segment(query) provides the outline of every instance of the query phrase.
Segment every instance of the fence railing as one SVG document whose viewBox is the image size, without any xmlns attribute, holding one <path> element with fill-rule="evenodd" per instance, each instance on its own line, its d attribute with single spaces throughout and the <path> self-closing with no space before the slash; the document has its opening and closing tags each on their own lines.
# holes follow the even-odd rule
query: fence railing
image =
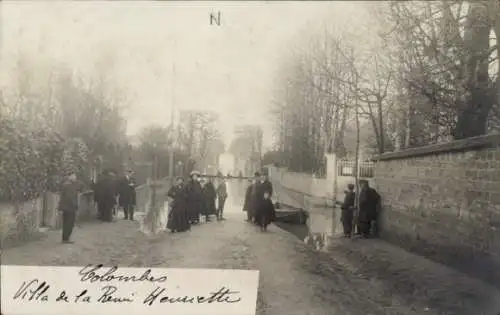
<svg viewBox="0 0 500 315">
<path fill-rule="evenodd" d="M 339 160 L 337 164 L 337 175 L 342 176 L 356 176 L 356 161 L 350 160 Z M 374 161 L 360 161 L 359 166 L 359 177 L 366 178 L 370 178 L 374 176 Z"/>
</svg>

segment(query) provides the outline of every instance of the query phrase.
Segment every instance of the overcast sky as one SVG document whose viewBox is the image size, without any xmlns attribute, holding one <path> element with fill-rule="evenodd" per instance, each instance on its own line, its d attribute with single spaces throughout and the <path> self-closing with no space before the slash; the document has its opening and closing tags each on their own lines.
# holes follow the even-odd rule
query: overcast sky
<svg viewBox="0 0 500 315">
<path fill-rule="evenodd" d="M 5 65 L 14 60 L 19 51 L 36 58 L 48 58 L 57 62 L 63 62 L 78 71 L 95 76 L 96 67 L 111 74 L 112 84 L 124 91 L 131 105 L 126 113 L 129 134 L 134 134 L 144 126 L 153 123 L 168 124 L 173 101 L 172 88 L 175 92 L 175 109 L 208 109 L 216 111 L 221 115 L 220 128 L 228 142 L 235 124 L 262 124 L 265 132 L 265 143 L 269 145 L 271 138 L 269 115 L 275 73 L 291 47 L 323 28 L 325 23 L 342 25 L 355 28 L 361 15 L 362 4 L 354 2 L 179 2 L 82 2 L 5 1 L 2 10 L 2 61 Z M 222 26 L 209 26 L 209 13 L 218 10 L 222 13 Z M 176 76 L 172 75 L 174 63 Z"/>
</svg>

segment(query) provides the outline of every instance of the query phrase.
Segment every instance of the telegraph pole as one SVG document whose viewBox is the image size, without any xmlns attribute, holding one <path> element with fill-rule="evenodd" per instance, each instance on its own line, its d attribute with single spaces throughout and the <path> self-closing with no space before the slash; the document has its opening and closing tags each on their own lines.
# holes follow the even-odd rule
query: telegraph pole
<svg viewBox="0 0 500 315">
<path fill-rule="evenodd" d="M 171 95 L 172 99 L 171 106 L 170 129 L 171 144 L 169 158 L 169 174 L 171 186 L 175 185 L 174 184 L 174 147 L 175 137 L 174 126 L 175 104 L 175 79 L 176 75 L 175 62 L 175 58 L 172 58 L 172 72 Z M 175 48 L 171 51 L 175 52 Z"/>
</svg>

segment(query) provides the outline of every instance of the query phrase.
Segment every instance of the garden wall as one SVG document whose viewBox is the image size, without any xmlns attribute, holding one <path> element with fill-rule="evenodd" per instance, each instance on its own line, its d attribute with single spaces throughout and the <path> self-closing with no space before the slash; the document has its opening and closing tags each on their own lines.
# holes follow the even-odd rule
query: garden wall
<svg viewBox="0 0 500 315">
<path fill-rule="evenodd" d="M 494 282 L 500 283 L 500 275 L 497 271 L 500 265 L 500 135 L 492 135 L 380 155 L 376 159 L 374 186 L 382 196 L 383 208 L 381 215 L 381 237 L 402 247 Z"/>
<path fill-rule="evenodd" d="M 327 157 L 327 174 L 326 178 L 318 178 L 311 174 L 301 173 L 288 171 L 286 168 L 281 168 L 269 165 L 268 167 L 270 177 L 273 182 L 273 185 L 282 190 L 299 202 L 302 205 L 297 204 L 293 206 L 304 208 L 305 206 L 305 201 L 301 201 L 305 198 L 308 199 L 312 198 L 328 200 L 333 200 L 334 192 L 334 179 L 337 175 L 337 200 L 343 200 L 344 191 L 349 183 L 355 183 L 355 178 L 351 176 L 341 176 L 337 174 L 335 157 L 332 154 Z"/>
<path fill-rule="evenodd" d="M 44 230 L 49 229 L 59 229 L 61 226 L 60 217 L 57 210 L 59 195 L 55 193 L 46 193 L 45 196 L 20 204 L 17 211 L 12 203 L 0 203 L 0 248 L 7 247 L 39 237 L 43 235 Z M 93 193 L 89 191 L 79 195 L 79 207 L 77 220 L 77 224 L 95 219 L 97 216 L 97 210 L 93 198 Z M 146 206 L 148 196 L 147 191 L 147 185 L 142 185 L 136 188 L 137 196 L 137 212 L 145 211 L 144 207 Z"/>
</svg>

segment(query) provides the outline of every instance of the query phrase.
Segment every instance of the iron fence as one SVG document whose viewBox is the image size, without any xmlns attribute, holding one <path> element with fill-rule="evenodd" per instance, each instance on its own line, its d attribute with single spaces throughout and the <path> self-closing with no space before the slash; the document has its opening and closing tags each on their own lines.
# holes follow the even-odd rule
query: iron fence
<svg viewBox="0 0 500 315">
<path fill-rule="evenodd" d="M 356 176 L 356 161 L 350 160 L 340 160 L 337 164 L 337 175 L 342 176 Z M 374 176 L 374 161 L 360 161 L 359 166 L 359 177 L 366 178 L 370 178 Z"/>
</svg>

